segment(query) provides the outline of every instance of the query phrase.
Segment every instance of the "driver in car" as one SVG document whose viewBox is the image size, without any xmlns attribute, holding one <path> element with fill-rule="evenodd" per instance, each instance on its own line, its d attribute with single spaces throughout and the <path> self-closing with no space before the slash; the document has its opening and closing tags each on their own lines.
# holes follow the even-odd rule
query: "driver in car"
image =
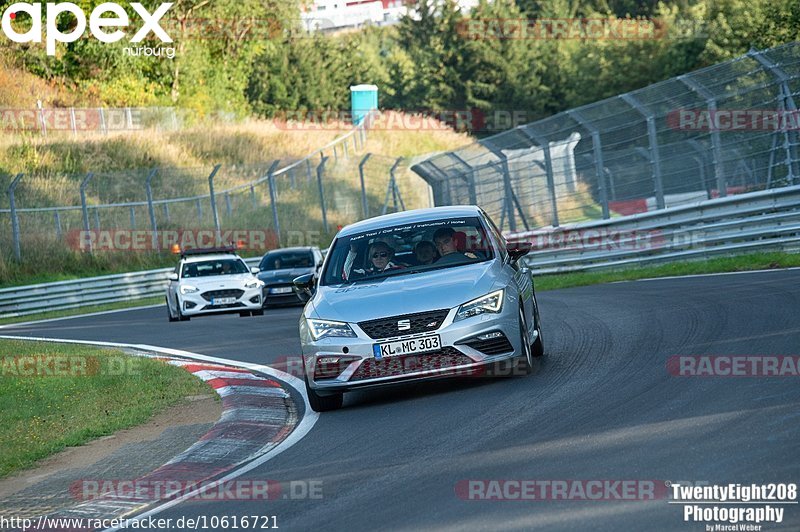
<svg viewBox="0 0 800 532">
<path fill-rule="evenodd" d="M 380 241 L 372 243 L 368 249 L 368 256 L 371 266 L 365 270 L 354 270 L 353 273 L 362 276 L 369 276 L 379 274 L 386 271 L 401 269 L 403 267 L 394 263 L 390 260 L 394 257 L 394 251 L 387 243 Z"/>
<path fill-rule="evenodd" d="M 442 227 L 435 232 L 433 238 L 434 243 L 441 257 L 436 262 L 437 265 L 441 264 L 456 263 L 477 259 L 476 255 L 469 252 L 463 253 L 458 251 L 456 241 L 454 237 L 456 232 L 450 227 Z"/>
</svg>

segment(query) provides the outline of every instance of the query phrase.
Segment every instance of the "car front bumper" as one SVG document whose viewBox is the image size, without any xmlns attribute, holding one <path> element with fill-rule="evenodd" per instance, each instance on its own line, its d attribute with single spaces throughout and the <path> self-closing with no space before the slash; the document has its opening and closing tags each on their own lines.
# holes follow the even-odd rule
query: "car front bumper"
<svg viewBox="0 0 800 532">
<path fill-rule="evenodd" d="M 349 323 L 357 336 L 348 338 L 326 338 L 316 341 L 312 339 L 305 323 L 305 319 L 301 318 L 301 339 L 305 374 L 310 387 L 321 395 L 404 382 L 452 377 L 482 375 L 486 366 L 500 361 L 507 360 L 521 353 L 521 340 L 518 308 L 506 303 L 499 314 L 485 314 L 453 322 L 457 309 L 451 309 L 439 329 L 431 332 L 378 339 L 370 338 L 356 323 Z M 373 353 L 373 345 L 380 343 L 425 337 L 439 334 L 442 347 L 437 351 L 412 355 L 390 356 L 377 361 Z M 475 347 L 477 337 L 500 332 L 507 342 L 506 348 L 494 348 L 489 355 Z M 334 368 L 328 373 L 324 371 L 325 366 Z M 320 378 L 320 373 L 329 378 Z M 327 376 L 337 374 L 332 378 Z"/>
<path fill-rule="evenodd" d="M 248 311 L 257 311 L 262 309 L 263 299 L 261 286 L 256 288 L 244 289 L 244 293 L 236 299 L 235 303 L 222 305 L 212 305 L 200 292 L 184 294 L 179 294 L 178 299 L 182 315 L 189 317 L 208 314 L 217 314 L 232 313 Z"/>
</svg>

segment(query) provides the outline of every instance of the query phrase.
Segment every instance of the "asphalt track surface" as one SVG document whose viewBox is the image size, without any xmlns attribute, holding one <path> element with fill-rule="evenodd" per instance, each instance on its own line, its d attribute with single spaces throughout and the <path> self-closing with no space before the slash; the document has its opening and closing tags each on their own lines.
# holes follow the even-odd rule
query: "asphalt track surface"
<svg viewBox="0 0 800 532">
<path fill-rule="evenodd" d="M 425 384 L 346 395 L 344 410 L 323 414 L 309 434 L 291 448 L 241 479 L 321 480 L 323 499 L 260 501 L 185 502 L 162 513 L 158 517 L 275 515 L 282 530 L 422 530 L 705 530 L 703 523 L 684 523 L 681 506 L 664 501 L 467 501 L 456 496 L 455 484 L 466 479 L 626 479 L 744 484 L 800 481 L 800 380 L 796 377 L 678 377 L 670 375 L 665 364 L 671 355 L 800 355 L 800 271 L 773 272 L 620 283 L 539 293 L 539 299 L 548 354 L 535 375 L 505 379 L 476 378 Z M 224 317 L 195 319 L 187 323 L 167 323 L 165 309 L 157 308 L 3 329 L 1 333 L 159 345 L 248 362 L 269 364 L 300 352 L 297 331 L 300 308 L 270 310 L 263 318 Z M 783 523 L 764 530 L 800 530 L 800 506 L 786 504 Z"/>
</svg>

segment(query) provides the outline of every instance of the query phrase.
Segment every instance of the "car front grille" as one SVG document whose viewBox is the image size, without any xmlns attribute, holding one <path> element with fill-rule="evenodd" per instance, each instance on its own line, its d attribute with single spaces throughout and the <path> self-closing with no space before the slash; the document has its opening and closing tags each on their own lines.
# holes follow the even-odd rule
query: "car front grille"
<svg viewBox="0 0 800 532">
<path fill-rule="evenodd" d="M 372 339 L 379 339 L 428 332 L 433 331 L 439 328 L 446 317 L 449 311 L 445 309 L 412 314 L 402 315 L 361 322 L 358 323 L 359 327 Z"/>
<path fill-rule="evenodd" d="M 498 338 L 494 338 L 486 340 L 480 340 L 476 339 L 465 342 L 466 345 L 486 355 L 497 355 L 513 351 L 513 347 L 507 338 L 503 335 Z"/>
<path fill-rule="evenodd" d="M 351 381 L 387 377 L 398 376 L 425 371 L 434 371 L 474 363 L 472 359 L 452 347 L 446 347 L 439 351 L 423 354 L 391 357 L 380 360 L 372 358 L 365 359 L 349 380 Z"/>
<path fill-rule="evenodd" d="M 224 290 L 219 290 L 207 291 L 202 293 L 202 297 L 206 300 L 210 302 L 212 298 L 222 298 L 233 297 L 237 299 L 241 297 L 244 293 L 244 291 L 240 289 L 226 289 Z"/>
</svg>

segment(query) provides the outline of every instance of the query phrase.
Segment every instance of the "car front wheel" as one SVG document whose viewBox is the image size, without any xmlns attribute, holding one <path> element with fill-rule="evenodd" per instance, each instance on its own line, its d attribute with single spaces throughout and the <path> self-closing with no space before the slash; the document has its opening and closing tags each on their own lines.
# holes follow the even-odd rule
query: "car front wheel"
<svg viewBox="0 0 800 532">
<path fill-rule="evenodd" d="M 527 330 L 527 326 L 524 317 L 524 312 L 522 308 L 520 308 L 519 315 L 519 322 L 521 341 L 522 351 L 518 358 L 517 366 L 526 375 L 531 373 L 533 369 L 533 359 L 534 355 L 528 335 Z"/>
<path fill-rule="evenodd" d="M 308 379 L 306 376 L 305 381 L 306 389 L 309 402 L 312 409 L 317 412 L 322 412 L 336 410 L 342 407 L 343 401 L 343 393 L 338 393 L 331 395 L 320 396 L 309 386 Z"/>
</svg>

